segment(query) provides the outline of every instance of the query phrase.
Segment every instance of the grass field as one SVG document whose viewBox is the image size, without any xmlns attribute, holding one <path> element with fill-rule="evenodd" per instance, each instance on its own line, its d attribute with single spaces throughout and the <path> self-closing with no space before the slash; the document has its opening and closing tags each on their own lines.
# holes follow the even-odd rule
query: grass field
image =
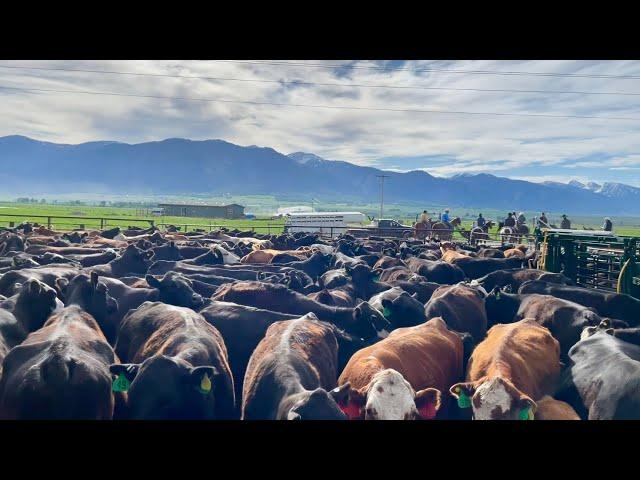
<svg viewBox="0 0 640 480">
<path fill-rule="evenodd" d="M 104 206 L 33 204 L 25 204 L 10 202 L 0 202 L 0 226 L 8 226 L 11 221 L 16 225 L 24 221 L 36 222 L 43 225 L 47 224 L 48 218 L 38 218 L 38 216 L 50 217 L 53 227 L 64 231 L 79 228 L 81 224 L 86 228 L 100 228 L 102 219 L 102 227 L 118 226 L 126 227 L 135 225 L 146 228 L 151 224 L 146 220 L 153 220 L 156 225 L 169 224 L 180 226 L 188 225 L 188 231 L 199 227 L 207 229 L 219 226 L 243 229 L 253 229 L 259 233 L 281 233 L 284 223 L 283 219 L 272 219 L 268 216 L 259 216 L 253 220 L 234 220 L 187 217 L 154 216 L 145 214 L 144 209 Z M 412 225 L 421 209 L 416 206 L 398 205 L 385 206 L 384 217 L 394 218 L 406 225 Z M 640 218 L 611 216 L 614 226 L 614 233 L 621 235 L 640 236 Z M 318 211 L 360 211 L 368 215 L 377 217 L 376 205 L 351 205 L 343 203 L 328 204 L 323 203 L 314 205 Z M 272 211 L 283 204 L 274 204 L 272 197 L 242 197 L 247 212 L 267 212 Z M 575 229 L 585 227 L 599 229 L 602 224 L 602 218 L 595 216 L 569 216 Z M 478 209 L 462 208 L 451 208 L 451 217 L 461 216 L 463 228 L 469 229 L 477 215 Z M 486 219 L 495 221 L 505 215 L 502 211 L 484 209 L 482 213 Z M 560 224 L 560 214 L 547 213 L 551 223 Z M 433 215 L 440 208 L 430 207 L 423 207 Z M 531 220 L 537 212 L 525 212 L 526 217 Z M 65 216 L 74 217 L 74 219 L 56 218 Z M 496 227 L 491 233 L 497 233 Z M 258 202 L 265 201 L 265 206 Z M 289 206 L 297 203 L 290 202 Z"/>
</svg>

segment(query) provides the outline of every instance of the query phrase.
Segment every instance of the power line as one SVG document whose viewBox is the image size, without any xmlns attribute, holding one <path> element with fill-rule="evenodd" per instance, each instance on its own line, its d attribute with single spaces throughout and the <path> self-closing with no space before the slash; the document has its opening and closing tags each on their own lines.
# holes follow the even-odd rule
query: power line
<svg viewBox="0 0 640 480">
<path fill-rule="evenodd" d="M 223 103 L 261 105 L 290 107 L 336 109 L 345 110 L 377 111 L 407 113 L 428 113 L 443 114 L 501 116 L 533 117 L 548 118 L 565 118 L 607 120 L 640 121 L 640 118 L 624 117 L 608 117 L 577 115 L 540 114 L 526 113 L 488 112 L 478 112 L 435 110 L 368 107 L 323 105 L 269 102 L 238 100 L 197 98 L 191 97 L 180 97 L 104 92 L 73 90 L 50 89 L 19 87 L 12 87 L 0 85 L 0 89 L 19 91 L 24 91 L 81 94 L 144 98 L 210 102 Z"/>
<path fill-rule="evenodd" d="M 242 60 L 217 60 L 221 62 L 240 63 L 263 65 L 274 65 L 297 66 L 338 69 L 342 68 L 349 69 L 366 69 L 388 71 L 430 72 L 439 72 L 488 75 L 521 76 L 542 76 L 565 77 L 590 78 L 621 79 L 640 79 L 640 75 L 617 75 L 595 74 L 562 73 L 540 72 L 505 71 L 485 70 L 463 70 L 436 68 L 415 68 L 393 67 L 371 66 L 347 65 L 333 65 L 305 63 L 286 62 L 280 61 L 259 61 L 261 62 Z"/>
<path fill-rule="evenodd" d="M 75 69 L 55 67 L 12 66 L 0 65 L 0 68 L 9 69 L 48 71 L 55 71 L 104 74 L 172 78 L 195 79 L 218 81 L 227 81 L 261 83 L 270 83 L 296 85 L 343 87 L 400 89 L 405 90 L 429 90 L 452 91 L 465 91 L 499 93 L 520 93 L 565 94 L 598 95 L 640 96 L 640 93 L 616 92 L 597 92 L 575 91 L 549 90 L 492 89 L 472 88 L 438 87 L 412 86 L 384 85 L 357 83 L 315 82 L 292 80 L 254 79 L 202 76 L 173 74 L 130 72 L 107 70 Z"/>
</svg>

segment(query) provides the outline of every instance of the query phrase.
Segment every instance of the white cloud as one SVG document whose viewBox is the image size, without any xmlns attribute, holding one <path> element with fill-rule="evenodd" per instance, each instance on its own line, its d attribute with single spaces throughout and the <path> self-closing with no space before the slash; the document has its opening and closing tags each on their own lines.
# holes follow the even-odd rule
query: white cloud
<svg viewBox="0 0 640 480">
<path fill-rule="evenodd" d="M 293 107 L 250 104 L 21 91 L 0 89 L 0 135 L 20 134 L 56 142 L 75 143 L 104 139 L 134 143 L 171 137 L 185 137 L 195 139 L 221 138 L 237 144 L 269 146 L 281 152 L 308 151 L 324 157 L 366 165 L 386 157 L 394 157 L 392 168 L 403 171 L 403 157 L 443 157 L 452 159 L 444 166 L 425 159 L 423 166 L 405 169 L 423 168 L 436 176 L 465 172 L 492 172 L 503 176 L 567 178 L 553 171 L 569 168 L 581 175 L 580 169 L 593 169 L 588 178 L 598 180 L 598 170 L 634 172 L 640 165 L 640 141 L 635 122 L 610 120 L 392 112 Z M 489 112 L 630 117 L 640 119 L 640 96 L 520 93 L 406 89 L 392 89 L 321 85 L 284 85 L 280 83 L 225 81 L 203 79 L 6 69 L 0 68 L 0 85 L 5 87 L 114 92 L 156 96 L 201 98 L 343 107 L 411 109 L 465 112 Z M 206 61 L 13 61 L 0 64 L 119 71 L 260 80 L 265 79 L 322 83 L 419 87 L 637 93 L 637 80 L 627 79 L 515 75 L 482 75 L 404 70 L 344 69 L 340 77 L 330 68 Z M 405 69 L 437 68 L 455 70 L 513 71 L 609 75 L 640 75 L 640 62 L 632 61 L 427 61 L 407 62 Z M 516 171 L 527 168 L 540 170 L 530 176 Z M 375 66 L 373 61 L 359 61 L 355 66 Z"/>
</svg>

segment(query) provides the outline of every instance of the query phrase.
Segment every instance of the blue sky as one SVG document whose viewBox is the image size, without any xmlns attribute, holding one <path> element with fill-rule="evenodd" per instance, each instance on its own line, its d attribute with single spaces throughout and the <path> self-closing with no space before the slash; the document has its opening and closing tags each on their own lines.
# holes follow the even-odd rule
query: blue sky
<svg viewBox="0 0 640 480">
<path fill-rule="evenodd" d="M 618 181 L 640 186 L 640 121 L 400 112 L 281 106 L 10 90 L 3 87 L 105 92 L 172 97 L 192 97 L 224 100 L 366 108 L 436 110 L 446 112 L 488 112 L 640 118 L 640 95 L 596 95 L 583 92 L 640 93 L 638 78 L 610 78 L 614 76 L 640 76 L 640 62 L 634 61 L 299 61 L 271 62 L 161 61 L 2 61 L 0 65 L 147 73 L 151 76 L 0 68 L 0 136 L 17 134 L 65 144 L 106 139 L 134 143 L 174 137 L 197 139 L 220 138 L 237 144 L 268 146 L 284 153 L 305 151 L 327 158 L 400 171 L 422 169 L 440 177 L 461 173 L 484 173 L 536 181 Z M 547 93 L 529 93 L 472 91 L 463 89 L 496 90 L 539 90 Z M 571 74 L 562 76 L 528 75 L 508 72 Z M 402 87 L 413 88 L 374 88 L 370 85 Z"/>
</svg>

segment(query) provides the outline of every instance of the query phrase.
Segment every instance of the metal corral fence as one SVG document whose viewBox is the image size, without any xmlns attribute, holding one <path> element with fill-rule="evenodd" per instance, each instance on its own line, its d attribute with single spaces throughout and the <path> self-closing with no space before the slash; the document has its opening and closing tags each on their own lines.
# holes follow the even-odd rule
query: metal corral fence
<svg viewBox="0 0 640 480">
<path fill-rule="evenodd" d="M 4 226 L 12 228 L 24 222 L 37 223 L 40 225 L 63 231 L 77 229 L 81 230 L 88 229 L 106 229 L 110 227 L 117 227 L 140 226 L 146 228 L 155 226 L 155 220 L 151 219 L 132 219 L 104 217 L 90 217 L 47 215 L 17 214 L 6 214 L 2 213 L 0 216 L 0 226 Z"/>
<path fill-rule="evenodd" d="M 51 229 L 63 231 L 91 229 L 106 229 L 116 227 L 126 228 L 132 226 L 137 226 L 144 228 L 156 226 L 162 229 L 172 226 L 179 227 L 182 233 L 196 230 L 208 232 L 222 229 L 248 231 L 266 234 L 281 234 L 285 229 L 285 225 L 281 223 L 269 223 L 235 224 L 231 222 L 223 224 L 181 223 L 156 223 L 156 219 L 100 217 L 18 214 L 8 214 L 0 213 L 0 226 L 12 228 L 24 222 L 36 223 Z M 505 243 L 531 243 L 535 241 L 534 235 L 514 237 L 501 236 L 497 231 L 488 234 L 488 239 L 479 239 L 477 243 L 488 245 L 501 245 Z M 332 238 L 354 227 L 306 226 L 289 225 L 286 227 L 295 228 L 315 229 L 317 233 Z M 370 235 L 386 238 L 408 238 L 414 235 L 407 233 L 406 229 L 385 228 L 384 230 L 371 229 Z M 469 237 L 464 235 L 465 230 L 455 229 L 452 234 L 452 240 L 462 242 L 467 241 Z M 432 236 L 439 238 L 446 236 L 447 230 L 432 230 Z"/>
</svg>

